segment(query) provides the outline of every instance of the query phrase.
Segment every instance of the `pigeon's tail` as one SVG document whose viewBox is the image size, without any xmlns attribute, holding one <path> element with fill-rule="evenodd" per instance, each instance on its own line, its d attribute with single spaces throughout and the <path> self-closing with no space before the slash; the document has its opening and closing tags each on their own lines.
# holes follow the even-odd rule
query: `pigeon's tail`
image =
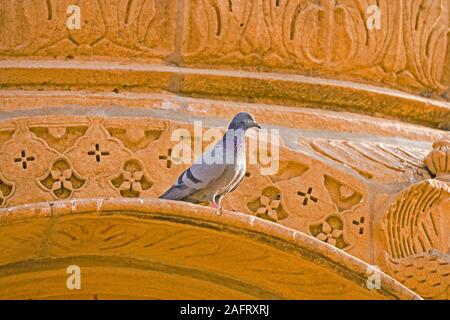
<svg viewBox="0 0 450 320">
<path fill-rule="evenodd" d="M 174 197 L 175 195 L 175 190 L 173 189 L 177 189 L 173 186 L 169 189 L 159 197 L 159 199 L 172 200 L 179 200 Z"/>
<path fill-rule="evenodd" d="M 174 185 L 168 190 L 159 197 L 160 199 L 171 200 L 175 200 L 179 201 L 183 200 L 187 197 L 192 193 L 185 185 Z"/>
</svg>

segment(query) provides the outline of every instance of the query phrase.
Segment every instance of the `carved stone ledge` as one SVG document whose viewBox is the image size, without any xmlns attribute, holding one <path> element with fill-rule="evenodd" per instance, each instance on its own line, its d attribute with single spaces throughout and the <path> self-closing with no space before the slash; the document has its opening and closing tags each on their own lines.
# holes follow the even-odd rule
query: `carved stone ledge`
<svg viewBox="0 0 450 320">
<path fill-rule="evenodd" d="M 203 69 L 156 65 L 102 61 L 69 61 L 23 60 L 0 60 L 0 89 L 89 91 L 106 92 L 164 93 L 169 92 L 183 96 L 216 99 L 247 103 L 274 104 L 299 108 L 313 108 L 338 111 L 347 111 L 362 114 L 381 116 L 435 128 L 447 128 L 450 123 L 450 103 L 421 97 L 395 90 L 344 81 L 321 79 L 297 75 L 289 75 L 282 73 L 265 73 L 231 70 Z"/>
<path fill-rule="evenodd" d="M 420 299 L 420 297 L 385 274 L 380 272 L 381 290 L 369 290 L 366 286 L 367 264 L 327 244 L 306 235 L 255 217 L 227 211 L 218 217 L 214 209 L 189 204 L 151 199 L 86 199 L 37 204 L 0 210 L 0 242 L 4 247 L 0 254 L 0 297 L 5 298 L 129 298 L 204 298 L 206 291 L 209 298 L 256 299 Z M 79 264 L 83 269 L 83 291 L 60 289 L 65 283 L 66 269 L 69 264 Z M 190 289 L 180 292 L 180 286 Z"/>
<path fill-rule="evenodd" d="M 319 2 L 311 0 L 298 1 L 222 0 L 208 1 L 186 0 L 181 7 L 178 0 L 135 1 L 131 0 L 98 2 L 89 0 L 78 3 L 82 17 L 79 30 L 68 30 L 66 9 L 73 2 L 66 0 L 25 0 L 20 2 L 4 1 L 0 3 L 0 55 L 6 59 L 21 57 L 33 58 L 38 57 L 51 60 L 78 59 L 117 60 L 128 63 L 133 61 L 171 63 L 209 68 L 245 69 L 249 71 L 276 71 L 373 84 L 407 91 L 423 96 L 449 100 L 450 73 L 448 67 L 450 59 L 450 47 L 448 41 L 450 6 L 447 0 L 424 1 L 418 0 L 381 0 L 377 2 L 382 17 L 381 28 L 372 30 L 366 27 L 370 15 L 367 11 L 370 4 L 362 0 L 351 0 L 340 3 L 329 0 Z"/>
</svg>

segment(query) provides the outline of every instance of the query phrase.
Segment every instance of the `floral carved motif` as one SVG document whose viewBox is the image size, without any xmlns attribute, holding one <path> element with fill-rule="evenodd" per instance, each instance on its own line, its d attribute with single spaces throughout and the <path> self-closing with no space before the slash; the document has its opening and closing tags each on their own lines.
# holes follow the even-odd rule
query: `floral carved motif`
<svg viewBox="0 0 450 320">
<path fill-rule="evenodd" d="M 150 180 L 145 172 L 142 164 L 140 164 L 138 160 L 129 160 L 125 162 L 121 171 L 118 175 L 111 180 L 112 185 L 118 190 L 123 197 L 139 197 L 143 191 L 150 189 L 153 184 Z"/>
<path fill-rule="evenodd" d="M 344 228 L 344 223 L 341 217 L 337 215 L 331 215 L 324 220 L 318 223 L 310 225 L 309 229 L 312 235 L 318 239 L 334 246 L 340 249 L 346 249 L 349 245 L 345 238 Z"/>
<path fill-rule="evenodd" d="M 265 188 L 259 198 L 247 204 L 247 206 L 256 216 L 267 219 L 267 220 L 276 221 L 285 219 L 287 216 L 287 212 L 283 208 L 281 202 L 281 196 L 280 191 L 273 187 Z"/>
<path fill-rule="evenodd" d="M 52 165 L 49 173 L 41 179 L 39 179 L 39 182 L 42 187 L 51 192 L 55 199 L 63 199 L 70 198 L 73 194 L 73 192 L 78 190 L 82 188 L 85 184 L 86 180 L 82 178 L 76 173 L 67 160 L 63 159 L 57 159 Z"/>
</svg>

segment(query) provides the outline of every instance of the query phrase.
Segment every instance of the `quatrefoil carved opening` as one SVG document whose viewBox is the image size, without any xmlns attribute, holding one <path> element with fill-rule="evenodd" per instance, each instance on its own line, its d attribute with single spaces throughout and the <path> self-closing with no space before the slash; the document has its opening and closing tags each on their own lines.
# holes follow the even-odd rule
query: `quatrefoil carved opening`
<svg viewBox="0 0 450 320">
<path fill-rule="evenodd" d="M 345 238 L 345 226 L 343 221 L 341 217 L 334 214 L 327 217 L 327 218 L 320 222 L 309 226 L 309 230 L 312 236 L 320 240 L 336 247 L 343 250 L 349 248 L 350 244 Z"/>
<path fill-rule="evenodd" d="M 59 199 L 66 199 L 72 196 L 74 191 L 80 190 L 85 184 L 86 180 L 81 177 L 72 167 L 66 159 L 58 159 L 52 164 L 51 168 L 48 173 L 43 178 L 39 179 L 39 183 L 44 189 L 52 194 L 54 198 Z"/>
<path fill-rule="evenodd" d="M 250 211 L 257 216 L 261 218 L 275 222 L 288 218 L 288 213 L 284 209 L 282 205 L 282 196 L 280 190 L 274 187 L 268 187 L 263 190 L 260 196 L 256 199 L 248 203 L 247 206 Z"/>
<path fill-rule="evenodd" d="M 151 180 L 147 176 L 143 168 L 143 165 L 137 160 L 133 159 L 125 162 L 120 173 L 111 180 L 111 183 L 114 188 L 119 191 L 122 197 L 135 198 L 140 196 L 142 192 L 147 190 L 151 188 L 153 184 Z"/>
</svg>

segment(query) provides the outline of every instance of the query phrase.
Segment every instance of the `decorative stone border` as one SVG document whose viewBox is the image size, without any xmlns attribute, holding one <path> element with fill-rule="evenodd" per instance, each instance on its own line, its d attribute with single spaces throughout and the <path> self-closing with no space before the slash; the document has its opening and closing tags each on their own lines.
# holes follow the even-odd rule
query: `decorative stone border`
<svg viewBox="0 0 450 320">
<path fill-rule="evenodd" d="M 92 0 L 78 3 L 77 28 L 70 27 L 67 22 L 74 19 L 72 10 L 67 11 L 73 2 L 62 0 L 28 0 L 18 3 L 0 3 L 3 18 L 0 22 L 0 55 L 6 58 L 13 57 L 67 59 L 91 58 L 105 60 L 141 61 L 147 63 L 161 63 L 185 66 L 220 69 L 224 68 L 302 74 L 379 85 L 448 100 L 450 77 L 448 66 L 450 59 L 448 41 L 450 6 L 447 1 L 402 0 L 398 1 L 381 0 L 375 5 L 362 0 L 354 0 L 344 4 L 329 0 L 319 2 L 310 0 L 300 2 L 259 0 L 236 1 L 230 0 L 203 1 L 191 0 L 166 0 L 106 2 L 102 3 Z M 281 87 L 272 86 L 265 94 L 273 92 L 280 96 Z M 291 90 L 304 89 L 302 95 L 311 88 L 290 86 Z M 315 101 L 315 92 L 305 101 Z M 240 82 L 244 84 L 258 87 L 258 83 Z"/>
<path fill-rule="evenodd" d="M 450 103 L 443 101 L 429 99 L 385 88 L 336 80 L 328 80 L 296 75 L 225 70 L 196 69 L 171 66 L 93 61 L 6 60 L 0 62 L 0 88 L 15 89 L 66 90 L 91 90 L 111 92 L 127 91 L 132 92 L 170 92 L 184 96 L 221 99 L 234 101 L 264 103 L 352 112 L 386 117 L 419 124 L 435 128 L 449 128 L 450 120 Z"/>
</svg>

